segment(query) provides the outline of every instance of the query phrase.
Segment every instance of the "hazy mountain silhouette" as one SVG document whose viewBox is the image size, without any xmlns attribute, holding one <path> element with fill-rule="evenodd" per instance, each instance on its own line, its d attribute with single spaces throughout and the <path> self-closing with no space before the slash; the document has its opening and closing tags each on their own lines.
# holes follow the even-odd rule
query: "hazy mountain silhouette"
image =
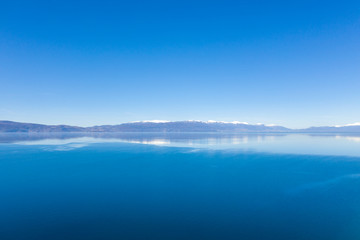
<svg viewBox="0 0 360 240">
<path fill-rule="evenodd" d="M 335 127 L 312 127 L 304 129 L 290 129 L 285 127 L 269 125 L 259 124 L 254 125 L 245 123 L 217 122 L 213 121 L 209 122 L 197 121 L 185 121 L 163 122 L 138 122 L 126 123 L 115 125 L 104 125 L 89 127 L 81 127 L 65 125 L 49 125 L 28 123 L 24 123 L 9 121 L 0 121 L 0 132 L 39 132 L 43 133 L 50 132 L 229 132 L 235 133 L 258 132 L 285 132 L 318 133 L 339 133 L 360 132 L 360 125 L 354 125 Z"/>
</svg>

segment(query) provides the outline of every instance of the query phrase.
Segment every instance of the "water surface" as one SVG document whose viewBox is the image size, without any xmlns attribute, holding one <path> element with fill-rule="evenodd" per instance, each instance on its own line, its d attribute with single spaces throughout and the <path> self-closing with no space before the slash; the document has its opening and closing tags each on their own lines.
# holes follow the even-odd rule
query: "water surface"
<svg viewBox="0 0 360 240">
<path fill-rule="evenodd" d="M 353 135 L 252 134 L 248 135 L 200 134 L 128 134 L 0 134 L 0 239 L 296 239 L 360 239 L 360 136 Z"/>
</svg>

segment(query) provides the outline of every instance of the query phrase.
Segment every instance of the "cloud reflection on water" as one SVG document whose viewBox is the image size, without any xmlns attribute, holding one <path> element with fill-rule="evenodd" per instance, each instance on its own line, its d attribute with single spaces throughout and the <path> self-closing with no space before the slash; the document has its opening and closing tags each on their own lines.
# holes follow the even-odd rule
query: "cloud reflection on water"
<svg viewBox="0 0 360 240">
<path fill-rule="evenodd" d="M 34 134 L 24 133 L 22 134 L 0 134 L 0 143 L 10 143 L 22 145 L 56 146 L 57 147 L 47 148 L 59 151 L 68 151 L 99 143 L 121 143 L 140 144 L 175 147 L 183 147 L 205 149 L 235 149 L 243 151 L 256 151 L 274 153 L 307 154 L 333 155 L 356 156 L 360 156 L 360 135 L 354 135 L 306 134 L 230 134 L 208 133 L 92 133 L 86 134 L 82 133 Z"/>
</svg>

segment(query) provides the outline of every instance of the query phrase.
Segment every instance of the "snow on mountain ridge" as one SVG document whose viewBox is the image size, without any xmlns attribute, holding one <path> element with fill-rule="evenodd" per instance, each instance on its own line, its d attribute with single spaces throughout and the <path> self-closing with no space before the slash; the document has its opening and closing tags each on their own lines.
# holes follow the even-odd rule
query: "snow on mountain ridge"
<svg viewBox="0 0 360 240">
<path fill-rule="evenodd" d="M 360 126 L 360 122 L 357 122 L 355 123 L 343 125 L 335 125 L 335 127 L 340 128 L 338 127 L 343 127 L 356 126 Z"/>
<path fill-rule="evenodd" d="M 209 120 L 205 121 L 199 120 L 190 120 L 178 121 L 160 120 L 146 120 L 142 121 L 134 121 L 129 123 L 162 123 L 179 122 L 191 122 L 208 123 L 216 123 L 233 124 L 238 124 L 251 125 L 251 124 L 247 122 L 233 121 L 225 121 Z M 263 125 L 271 127 L 272 126 L 278 126 L 274 124 L 268 124 L 258 123 L 253 125 Z"/>
</svg>

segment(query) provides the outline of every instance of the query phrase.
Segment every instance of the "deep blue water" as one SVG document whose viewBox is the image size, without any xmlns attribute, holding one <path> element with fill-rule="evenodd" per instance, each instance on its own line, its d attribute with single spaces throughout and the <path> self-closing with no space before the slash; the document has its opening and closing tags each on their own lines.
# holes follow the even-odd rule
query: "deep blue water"
<svg viewBox="0 0 360 240">
<path fill-rule="evenodd" d="M 246 141 L 251 147 L 247 148 L 231 145 L 228 138 L 217 137 L 216 145 L 209 143 L 209 137 L 189 138 L 200 143 L 194 147 L 186 137 L 171 141 L 157 138 L 120 141 L 111 140 L 101 141 L 90 138 L 43 140 L 15 140 L 8 136 L 9 142 L 4 136 L 0 145 L 0 239 L 37 239 L 186 239 L 280 239 L 293 240 L 300 239 L 333 240 L 360 239 L 360 143 L 356 139 L 331 136 L 307 136 L 318 144 L 295 146 L 303 141 L 282 140 L 276 144 L 278 136 L 262 141 L 256 136 L 253 143 Z M 341 146 L 336 152 L 333 147 Z M 294 136 L 299 139 L 304 136 Z"/>
</svg>

